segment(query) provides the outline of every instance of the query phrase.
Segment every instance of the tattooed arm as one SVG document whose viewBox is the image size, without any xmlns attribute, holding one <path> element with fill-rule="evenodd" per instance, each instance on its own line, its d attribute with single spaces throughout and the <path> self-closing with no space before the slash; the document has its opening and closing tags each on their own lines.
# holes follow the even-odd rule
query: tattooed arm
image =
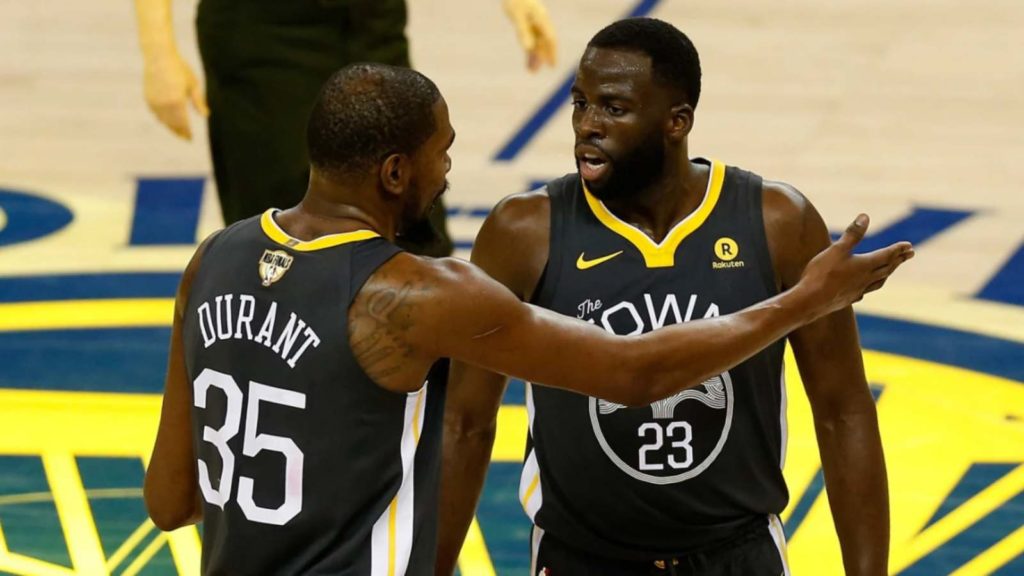
<svg viewBox="0 0 1024 576">
<path fill-rule="evenodd" d="M 907 243 L 896 244 L 869 254 L 854 256 L 850 252 L 867 230 L 865 216 L 850 226 L 843 238 L 809 262 L 798 285 L 780 295 L 734 314 L 671 326 L 650 334 L 616 337 L 593 325 L 521 302 L 513 293 L 469 263 L 453 259 L 428 259 L 400 253 L 375 272 L 360 291 L 349 310 L 349 333 L 358 362 L 381 387 L 397 391 L 418 389 L 429 366 L 439 357 L 448 357 L 535 382 L 576 391 L 626 405 L 645 405 L 690 387 L 737 364 L 798 327 L 860 299 L 865 292 L 879 287 L 897 266 L 914 254 Z"/>
</svg>

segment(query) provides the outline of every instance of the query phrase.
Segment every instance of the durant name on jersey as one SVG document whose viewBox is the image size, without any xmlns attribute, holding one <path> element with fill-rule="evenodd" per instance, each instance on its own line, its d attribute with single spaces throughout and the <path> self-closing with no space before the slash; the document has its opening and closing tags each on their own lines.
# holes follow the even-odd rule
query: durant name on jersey
<svg viewBox="0 0 1024 576">
<path fill-rule="evenodd" d="M 292 369 L 310 346 L 317 347 L 321 340 L 311 326 L 293 312 L 288 312 L 287 323 L 283 320 L 285 312 L 280 312 L 281 320 L 279 321 L 278 303 L 272 300 L 266 310 L 261 310 L 257 321 L 257 301 L 254 296 L 240 293 L 236 299 L 234 294 L 217 295 L 212 302 L 206 300 L 196 309 L 205 349 L 217 342 L 227 340 L 247 340 L 259 343 L 277 353 Z M 254 335 L 253 328 L 254 324 L 260 326 Z M 302 343 L 295 348 L 300 337 L 304 337 Z M 284 324 L 282 328 L 275 333 L 275 327 Z"/>
</svg>

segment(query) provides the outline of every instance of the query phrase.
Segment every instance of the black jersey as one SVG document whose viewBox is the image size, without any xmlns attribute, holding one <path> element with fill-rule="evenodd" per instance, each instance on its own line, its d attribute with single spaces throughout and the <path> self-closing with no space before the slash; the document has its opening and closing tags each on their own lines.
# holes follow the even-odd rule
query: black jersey
<svg viewBox="0 0 1024 576">
<path fill-rule="evenodd" d="M 601 399 L 541 386 L 528 387 L 529 437 L 520 490 L 521 503 L 539 528 L 573 545 L 602 555 L 642 560 L 689 552 L 725 539 L 753 523 L 766 524 L 767 515 L 780 513 L 789 499 L 781 471 L 785 444 L 785 395 L 782 360 L 784 344 L 781 340 L 738 366 L 695 387 L 643 408 L 629 408 Z M 615 216 L 584 188 L 575 173 L 548 184 L 551 206 L 550 260 L 534 300 L 537 305 L 587 321 L 619 335 L 639 334 L 673 324 L 732 313 L 770 297 L 777 292 L 762 216 L 762 178 L 720 163 L 697 160 L 712 165 L 704 199 L 695 212 L 677 224 L 660 244 Z"/>
<path fill-rule="evenodd" d="M 346 312 L 368 276 L 400 250 L 371 231 L 331 235 L 307 243 L 286 236 L 269 212 L 228 227 L 208 244 L 190 294 L 184 320 L 185 356 L 193 394 L 193 435 L 204 514 L 202 567 L 205 574 L 302 574 L 371 575 L 432 574 L 434 565 L 436 512 L 444 383 L 440 368 L 433 370 L 422 388 L 413 394 L 394 393 L 377 386 L 360 368 L 349 345 Z"/>
</svg>

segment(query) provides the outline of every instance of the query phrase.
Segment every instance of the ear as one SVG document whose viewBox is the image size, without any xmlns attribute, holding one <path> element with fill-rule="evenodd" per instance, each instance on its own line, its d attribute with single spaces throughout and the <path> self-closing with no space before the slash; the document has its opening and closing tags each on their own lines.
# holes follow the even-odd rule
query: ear
<svg viewBox="0 0 1024 576">
<path fill-rule="evenodd" d="M 406 154 L 396 153 L 386 157 L 380 166 L 380 170 L 379 177 L 382 188 L 391 195 L 398 196 L 402 195 L 407 188 L 411 174 L 411 160 Z"/>
<path fill-rule="evenodd" d="M 694 121 L 694 111 L 693 107 L 685 103 L 680 103 L 671 107 L 668 129 L 668 135 L 670 139 L 685 139 L 692 129 Z"/>
</svg>

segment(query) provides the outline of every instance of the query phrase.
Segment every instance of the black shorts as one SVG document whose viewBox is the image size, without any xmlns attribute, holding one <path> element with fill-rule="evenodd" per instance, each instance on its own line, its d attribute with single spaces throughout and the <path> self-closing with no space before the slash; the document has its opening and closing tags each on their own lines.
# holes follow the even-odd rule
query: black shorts
<svg viewBox="0 0 1024 576">
<path fill-rule="evenodd" d="M 604 557 L 583 551 L 557 539 L 534 525 L 532 535 L 532 559 L 530 576 L 789 576 L 789 570 L 786 561 L 785 541 L 780 522 L 774 517 L 765 520 L 764 526 L 739 534 L 736 538 L 695 553 L 646 561 L 628 561 Z"/>
</svg>

